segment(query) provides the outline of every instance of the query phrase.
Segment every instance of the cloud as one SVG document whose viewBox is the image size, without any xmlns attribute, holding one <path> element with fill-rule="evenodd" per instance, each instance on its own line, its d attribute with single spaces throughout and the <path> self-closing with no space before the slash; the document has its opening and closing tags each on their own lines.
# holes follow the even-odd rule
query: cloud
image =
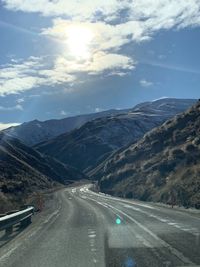
<svg viewBox="0 0 200 267">
<path fill-rule="evenodd" d="M 90 21 L 85 22 L 73 21 L 66 20 L 59 18 L 53 20 L 52 27 L 42 29 L 41 34 L 48 36 L 63 42 L 67 45 L 68 37 L 68 32 L 75 29 L 80 28 L 89 30 L 92 34 L 91 38 L 90 49 L 93 51 L 106 50 L 113 49 L 117 50 L 125 44 L 130 42 L 132 38 L 137 39 L 141 39 L 145 36 L 141 36 L 142 32 L 140 25 L 136 22 L 128 22 L 123 24 L 115 25 L 108 24 L 102 21 L 100 22 L 88 22 Z"/>
<path fill-rule="evenodd" d="M 196 26 L 200 25 L 200 4 L 199 0 L 189 0 L 191 1 L 179 0 L 174 1 L 168 0 L 154 0 L 156 1 L 148 0 L 121 0 L 123 1 L 115 0 L 87 0 L 81 1 L 67 0 L 59 0 L 55 1 L 47 0 L 2 0 L 4 7 L 10 10 L 29 12 L 38 12 L 45 16 L 56 16 L 54 17 L 63 16 L 69 18 L 69 20 L 84 21 L 89 21 L 91 22 L 103 20 L 107 22 L 116 21 L 120 24 L 121 20 L 130 21 L 139 21 L 143 27 L 156 30 L 161 29 L 167 29 L 175 26 L 179 28 L 190 26 Z M 123 14 L 125 14 L 125 18 L 122 19 Z"/>
<path fill-rule="evenodd" d="M 140 80 L 140 85 L 143 87 L 149 87 L 153 85 L 154 84 L 150 81 L 148 81 L 144 79 Z"/>
<path fill-rule="evenodd" d="M 200 70 L 197 69 L 187 68 L 181 66 L 170 64 L 163 63 L 152 61 L 142 61 L 141 63 L 155 67 L 166 69 L 174 71 L 190 73 L 199 75 L 200 74 Z"/>
<path fill-rule="evenodd" d="M 104 111 L 105 109 L 98 107 L 96 107 L 95 110 L 96 113 Z"/>
<path fill-rule="evenodd" d="M 134 68 L 133 64 L 133 60 L 126 56 L 112 53 L 108 53 L 102 52 L 101 51 L 94 54 L 91 62 L 89 62 L 87 69 L 89 71 L 92 73 L 101 72 L 105 70 L 114 69 L 120 69 L 131 70 Z"/>
<path fill-rule="evenodd" d="M 101 51 L 94 53 L 91 58 L 86 61 L 74 61 L 67 58 L 68 57 L 61 56 L 56 59 L 55 68 L 55 70 L 60 70 L 61 72 L 66 69 L 68 73 L 72 74 L 81 72 L 91 74 L 89 75 L 94 75 L 103 72 L 107 70 L 119 69 L 123 70 L 131 70 L 134 68 L 133 63 L 134 65 L 133 60 L 126 56 L 112 53 L 107 53 Z"/>
<path fill-rule="evenodd" d="M 65 9 L 70 18 L 66 19 L 60 18 L 55 18 L 51 27 L 42 29 L 41 34 L 50 37 L 52 37 L 64 44 L 66 48 L 65 57 L 70 56 L 70 52 L 67 48 L 68 38 L 68 32 L 70 28 L 77 27 L 84 27 L 92 32 L 92 37 L 88 48 L 91 56 L 90 62 L 83 62 L 71 61 L 69 67 L 70 71 L 74 69 L 82 71 L 81 68 L 89 71 L 89 67 L 96 69 L 99 61 L 102 59 L 106 59 L 114 57 L 114 61 L 117 55 L 121 56 L 122 61 L 127 60 L 127 55 L 122 54 L 122 48 L 124 45 L 136 42 L 145 42 L 151 40 L 156 33 L 161 30 L 167 30 L 173 28 L 179 29 L 190 26 L 200 26 L 200 2 L 197 0 L 191 0 L 189 5 L 187 1 L 180 0 L 176 1 L 167 0 L 163 1 L 159 0 L 155 1 L 149 0 L 119 1 L 111 1 L 112 5 L 106 5 L 106 2 L 92 1 L 92 8 L 88 3 L 90 2 L 86 1 L 79 1 L 75 3 L 75 1 L 68 1 L 67 5 L 70 9 Z M 129 59 L 127 70 L 134 69 L 136 63 L 133 59 Z M 59 9 L 60 5 L 65 5 L 63 1 L 56 1 L 54 7 Z M 122 10 L 126 10 L 125 15 L 122 21 L 120 13 Z M 84 12 L 82 12 L 85 8 L 87 9 L 86 16 Z M 99 55 L 103 55 L 104 52 L 106 56 L 97 57 Z M 63 14 L 58 12 L 57 15 L 61 15 Z M 112 73 L 117 73 L 115 69 Z M 117 68 L 120 69 L 120 63 Z M 73 9 L 76 5 L 77 9 Z M 67 10 L 71 10 L 70 14 Z M 78 15 L 79 10 L 82 11 Z M 97 14 L 101 14 L 101 16 L 97 16 Z M 108 19 L 112 17 L 114 20 Z M 132 68 L 128 67 L 132 64 Z M 118 73 L 126 73 L 122 72 L 118 71 Z M 106 62 L 104 65 L 106 68 Z"/>
<path fill-rule="evenodd" d="M 25 101 L 24 98 L 20 98 L 16 100 L 17 104 L 18 102 L 19 104 L 24 102 Z"/>
<path fill-rule="evenodd" d="M 4 129 L 6 129 L 12 126 L 17 126 L 21 124 L 19 123 L 0 123 L 0 131 Z"/>
<path fill-rule="evenodd" d="M 0 66 L 0 96 L 12 94 L 16 94 L 39 87 L 44 86 L 48 86 L 53 87 L 57 85 L 63 85 L 70 84 L 83 82 L 77 78 L 79 73 L 83 73 L 87 75 L 93 75 L 105 72 L 119 71 L 119 76 L 122 70 L 125 75 L 125 71 L 129 71 L 133 69 L 135 62 L 130 58 L 126 56 L 114 53 L 110 53 L 102 51 L 96 51 L 86 60 L 79 59 L 75 59 L 69 56 L 62 54 L 56 57 L 52 57 L 47 60 L 44 58 L 34 57 L 30 57 L 25 60 L 15 61 L 5 65 Z M 16 103 L 22 103 L 23 99 L 21 97 Z M 48 66 L 46 61 L 49 61 Z"/>
<path fill-rule="evenodd" d="M 64 70 L 57 69 L 53 66 L 52 68 L 45 66 L 44 59 L 37 57 L 30 57 L 26 60 L 22 61 L 15 63 L 16 62 L 9 64 L 0 66 L 0 96 L 11 94 L 15 94 L 41 86 L 53 86 L 65 82 L 72 82 L 75 78 Z"/>
<path fill-rule="evenodd" d="M 26 12 L 39 12 L 45 16 L 53 16 L 66 15 L 70 17 L 75 17 L 80 19 L 82 18 L 87 19 L 91 18 L 95 19 L 96 17 L 109 16 L 115 17 L 119 10 L 124 9 L 127 5 L 129 1 L 125 0 L 124 1 L 110 0 L 109 1 L 105 0 L 92 0 L 94 1 L 88 0 L 81 1 L 67 0 L 69 1 L 63 0 L 52 1 L 44 0 L 3 0 L 5 7 L 11 10 L 18 10 Z"/>
<path fill-rule="evenodd" d="M 128 71 L 134 69 L 136 62 L 132 59 L 125 55 L 119 53 L 119 49 L 126 43 L 130 42 L 131 25 L 129 24 L 128 28 L 124 30 L 122 25 L 118 26 L 114 25 L 109 25 L 103 22 L 81 22 L 83 23 L 64 20 L 60 18 L 53 20 L 53 26 L 42 30 L 41 34 L 49 36 L 57 39 L 64 43 L 65 43 L 65 54 L 61 55 L 56 59 L 55 64 L 55 69 L 66 69 L 68 73 L 83 72 L 87 73 L 92 74 L 100 73 L 107 70 L 112 71 L 121 76 L 126 74 L 125 70 Z M 76 55 L 72 56 L 70 49 L 67 48 L 68 40 L 71 36 L 68 35 L 69 31 L 71 33 L 72 29 L 77 31 L 77 29 L 81 29 L 80 33 L 78 31 L 77 34 L 85 33 L 86 34 L 90 34 L 90 41 L 88 45 L 88 55 L 86 55 L 86 58 L 77 58 Z M 76 36 L 72 36 L 75 40 L 73 40 L 73 46 L 76 46 L 75 41 L 82 42 L 82 40 L 76 40 Z M 124 70 L 123 72 L 121 71 L 115 71 L 118 70 Z"/>
<path fill-rule="evenodd" d="M 14 60 L 9 64 L 0 67 L 0 95 L 15 94 L 38 87 L 80 83 L 81 82 L 79 74 L 90 75 L 95 75 L 99 74 L 124 76 L 135 68 L 137 62 L 132 58 L 122 52 L 123 46 L 129 44 L 150 41 L 159 30 L 180 29 L 187 27 L 195 27 L 200 26 L 200 0 L 194 0 L 187 1 L 183 0 L 171 1 L 173 0 L 132 0 L 109 0 L 87 0 L 81 1 L 67 0 L 2 0 L 3 6 L 11 11 L 36 12 L 44 16 L 49 16 L 53 18 L 51 27 L 41 29 L 41 35 L 55 39 L 61 42 L 63 51 L 53 59 L 53 56 L 49 64 L 45 63 L 44 58 L 32 57 L 25 60 Z M 88 29 L 91 33 L 91 39 L 87 46 L 88 54 L 85 58 L 73 57 L 70 53 L 68 30 L 72 27 L 81 27 Z M 159 65 L 156 63 L 150 63 L 151 65 L 183 71 L 178 67 Z M 146 87 L 153 85 L 150 81 L 142 80 L 140 84 Z M 73 42 L 70 47 L 73 49 Z"/>
<path fill-rule="evenodd" d="M 0 106 L 0 111 L 13 111 L 18 110 L 19 111 L 23 111 L 23 109 L 22 105 L 18 104 L 17 105 L 10 107 L 8 107 Z"/>
<path fill-rule="evenodd" d="M 62 110 L 61 109 L 60 115 L 62 116 L 66 116 L 68 113 L 66 111 Z"/>
</svg>

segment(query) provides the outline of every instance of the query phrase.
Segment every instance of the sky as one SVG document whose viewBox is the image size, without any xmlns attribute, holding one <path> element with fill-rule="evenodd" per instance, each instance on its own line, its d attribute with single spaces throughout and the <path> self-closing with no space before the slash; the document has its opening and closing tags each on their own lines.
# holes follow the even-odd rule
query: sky
<svg viewBox="0 0 200 267">
<path fill-rule="evenodd" d="M 194 0 L 108 0 L 0 0 L 0 129 L 34 119 L 43 120 L 96 112 L 113 108 L 120 109 L 131 107 L 141 102 L 167 97 L 182 98 L 200 98 L 200 0 Z"/>
</svg>

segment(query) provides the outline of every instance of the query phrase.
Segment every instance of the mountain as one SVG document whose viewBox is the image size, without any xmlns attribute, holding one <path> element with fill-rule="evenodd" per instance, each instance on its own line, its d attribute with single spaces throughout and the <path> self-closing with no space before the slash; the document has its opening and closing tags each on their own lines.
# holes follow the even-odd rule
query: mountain
<svg viewBox="0 0 200 267">
<path fill-rule="evenodd" d="M 176 114 L 185 110 L 195 102 L 195 100 L 165 99 L 161 99 L 156 101 L 144 103 L 136 106 L 135 108 L 123 111 L 119 114 L 114 114 L 106 117 L 100 118 L 87 122 L 81 127 L 69 133 L 64 134 L 46 142 L 41 143 L 35 146 L 36 149 L 43 153 L 54 157 L 63 162 L 75 167 L 81 171 L 88 174 L 93 169 L 103 160 L 112 154 L 116 150 L 132 142 L 136 141 L 144 135 L 148 131 L 162 124 L 162 123 Z"/>
<path fill-rule="evenodd" d="M 51 188 L 55 185 L 58 185 L 59 183 L 66 184 L 70 183 L 73 180 L 79 180 L 86 177 L 73 168 L 66 165 L 52 158 L 43 155 L 31 148 L 25 145 L 18 140 L 1 133 L 0 136 L 0 201 L 1 204 L 3 199 L 13 197 L 23 197 L 28 195 L 36 191 Z"/>
<path fill-rule="evenodd" d="M 86 122 L 100 117 L 104 117 L 110 115 L 116 114 L 120 112 L 119 110 L 107 110 L 109 111 L 105 111 L 96 113 L 70 117 L 58 120 L 54 119 L 45 121 L 34 120 L 29 122 L 26 122 L 18 126 L 14 126 L 7 129 L 3 130 L 3 132 L 11 136 L 20 140 L 27 145 L 32 146 L 36 144 L 53 138 L 57 136 L 75 129 L 80 127 Z"/>
<path fill-rule="evenodd" d="M 142 139 L 119 151 L 114 154 L 93 172 L 94 178 L 100 179 L 100 188 L 105 192 L 112 194 L 149 201 L 153 201 L 176 204 L 182 205 L 188 207 L 190 206 L 200 208 L 200 100 L 199 102 L 187 111 L 174 117 L 163 124 L 159 127 L 148 132 Z"/>
</svg>

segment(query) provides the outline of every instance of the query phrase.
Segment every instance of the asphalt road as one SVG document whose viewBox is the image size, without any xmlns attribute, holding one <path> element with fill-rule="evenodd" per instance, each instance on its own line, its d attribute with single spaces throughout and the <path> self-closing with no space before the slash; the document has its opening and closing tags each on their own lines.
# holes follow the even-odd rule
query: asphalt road
<svg viewBox="0 0 200 267">
<path fill-rule="evenodd" d="M 194 212 L 171 208 L 159 205 L 115 198 L 102 194 L 98 194 L 88 190 L 88 186 L 65 189 L 57 193 L 55 202 L 44 216 L 36 217 L 31 226 L 19 233 L 9 242 L 0 247 L 0 266 L 7 267 L 95 267 L 97 266 L 114 267 L 147 267 L 196 266 L 200 265 L 200 214 Z M 4 237 L 0 237 L 1 242 Z"/>
</svg>

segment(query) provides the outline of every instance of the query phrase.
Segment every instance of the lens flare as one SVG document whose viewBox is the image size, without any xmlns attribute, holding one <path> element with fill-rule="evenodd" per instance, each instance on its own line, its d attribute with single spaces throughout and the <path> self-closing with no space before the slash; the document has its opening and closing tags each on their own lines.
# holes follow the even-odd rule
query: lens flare
<svg viewBox="0 0 200 267">
<path fill-rule="evenodd" d="M 116 224 L 119 225 L 121 224 L 121 219 L 119 218 L 116 219 Z"/>
</svg>

